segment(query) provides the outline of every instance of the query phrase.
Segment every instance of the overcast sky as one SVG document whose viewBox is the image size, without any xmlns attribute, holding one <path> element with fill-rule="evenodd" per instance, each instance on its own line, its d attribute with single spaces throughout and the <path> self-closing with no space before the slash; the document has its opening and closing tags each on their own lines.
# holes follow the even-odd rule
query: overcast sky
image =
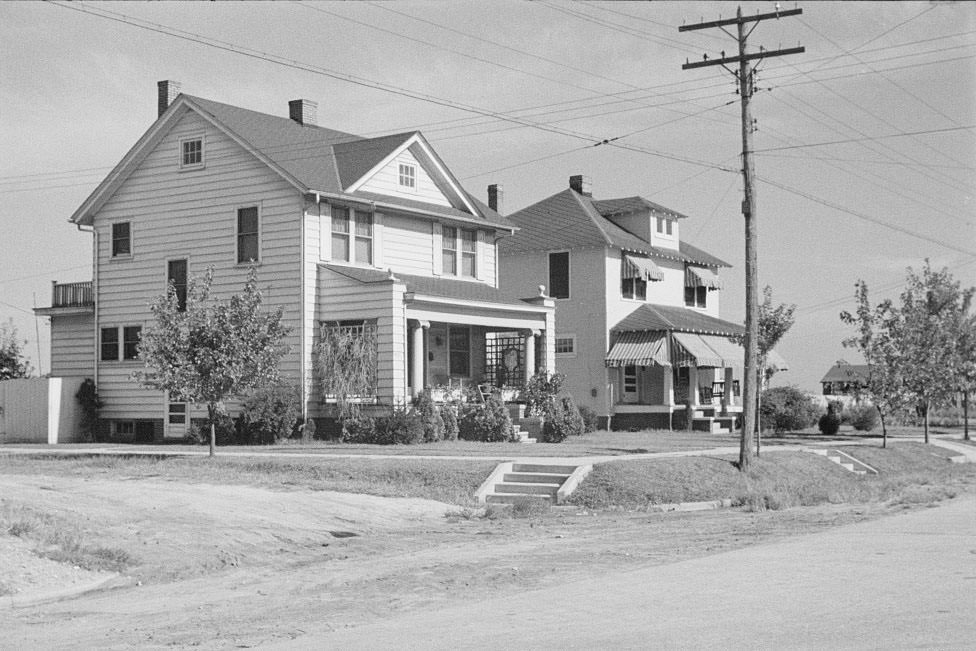
<svg viewBox="0 0 976 651">
<path fill-rule="evenodd" d="M 35 367 L 50 370 L 48 319 L 34 319 L 30 307 L 51 305 L 51 283 L 91 279 L 91 241 L 66 220 L 156 118 L 156 81 L 178 79 L 186 93 L 285 117 L 290 98 L 317 100 L 319 124 L 365 136 L 420 129 L 468 190 L 484 200 L 489 183 L 503 184 L 506 213 L 563 190 L 571 174 L 589 175 L 596 199 L 640 195 L 688 216 L 682 224 L 682 238 L 731 263 L 721 301 L 723 319 L 744 319 L 744 254 L 739 109 L 731 75 L 719 66 L 681 71 L 682 63 L 734 52 L 734 41 L 718 29 L 678 33 L 678 25 L 733 16 L 735 3 L 539 2 L 255 3 L 0 3 L 0 320 L 14 319 Z M 837 359 L 861 360 L 840 342 L 848 334 L 837 314 L 853 305 L 854 282 L 864 278 L 877 299 L 899 293 L 907 267 L 947 266 L 965 286 L 976 285 L 976 204 L 976 3 L 916 2 L 800 3 L 803 15 L 758 23 L 748 42 L 769 50 L 804 45 L 806 53 L 769 59 L 760 65 L 760 91 L 754 98 L 760 285 L 771 284 L 776 302 L 797 303 L 796 323 L 779 348 L 793 367 L 774 381 L 816 391 L 819 379 Z M 746 2 L 745 13 L 774 11 L 773 2 Z"/>
</svg>

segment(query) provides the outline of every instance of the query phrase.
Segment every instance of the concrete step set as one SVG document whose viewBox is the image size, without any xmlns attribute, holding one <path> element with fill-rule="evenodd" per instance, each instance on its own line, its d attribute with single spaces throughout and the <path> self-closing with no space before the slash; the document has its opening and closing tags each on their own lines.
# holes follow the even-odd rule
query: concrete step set
<svg viewBox="0 0 976 651">
<path fill-rule="evenodd" d="M 693 411 L 692 418 L 692 429 L 696 431 L 702 431 L 719 434 L 730 434 L 735 427 L 737 417 L 735 414 L 727 415 L 717 415 L 715 409 L 702 409 Z"/>
<path fill-rule="evenodd" d="M 812 449 L 811 452 L 820 456 L 825 456 L 828 460 L 837 464 L 846 470 L 858 475 L 874 474 L 878 474 L 877 470 L 867 464 L 856 459 L 850 455 L 838 449 Z"/>
<path fill-rule="evenodd" d="M 506 462 L 499 465 L 477 491 L 476 496 L 480 503 L 513 503 L 526 500 L 534 500 L 551 504 L 560 504 L 572 493 L 582 480 L 592 469 L 592 464 L 571 464 L 536 462 Z"/>
</svg>

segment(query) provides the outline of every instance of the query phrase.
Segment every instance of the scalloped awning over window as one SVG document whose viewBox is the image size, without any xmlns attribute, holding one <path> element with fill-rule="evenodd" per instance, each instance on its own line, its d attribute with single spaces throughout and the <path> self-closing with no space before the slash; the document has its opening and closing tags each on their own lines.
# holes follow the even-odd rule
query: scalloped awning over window
<svg viewBox="0 0 976 651">
<path fill-rule="evenodd" d="M 639 331 L 620 333 L 607 356 L 605 361 L 606 367 L 620 367 L 630 365 L 648 366 L 657 365 L 669 367 L 671 366 L 667 336 L 665 332 Z"/>
<path fill-rule="evenodd" d="M 687 266 L 686 268 L 685 287 L 704 287 L 710 290 L 716 290 L 723 289 L 723 284 L 716 271 L 709 268 Z"/>
<path fill-rule="evenodd" d="M 625 279 L 637 278 L 649 281 L 662 281 L 664 278 L 664 274 L 656 264 L 648 258 L 644 258 L 630 255 L 624 255 L 623 262 L 622 277 Z"/>
<path fill-rule="evenodd" d="M 743 367 L 744 357 L 743 348 L 726 337 L 674 332 L 673 337 L 676 343 L 673 354 L 673 362 L 675 366 L 721 367 L 739 368 Z"/>
</svg>

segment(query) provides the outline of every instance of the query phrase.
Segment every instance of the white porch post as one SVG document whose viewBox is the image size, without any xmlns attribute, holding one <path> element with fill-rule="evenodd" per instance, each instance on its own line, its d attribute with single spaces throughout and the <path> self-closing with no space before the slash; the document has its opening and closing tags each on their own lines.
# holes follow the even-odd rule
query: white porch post
<svg viewBox="0 0 976 651">
<path fill-rule="evenodd" d="M 724 381 L 725 385 L 724 398 L 723 402 L 726 407 L 730 407 L 735 406 L 735 397 L 733 391 L 733 368 L 728 367 L 724 369 Z"/>
<path fill-rule="evenodd" d="M 535 338 L 539 333 L 535 331 L 528 331 L 524 336 L 525 363 L 524 367 L 525 375 L 525 381 L 527 382 L 536 374 L 535 361 Z"/>
<path fill-rule="evenodd" d="M 698 368 L 695 366 L 689 366 L 688 401 L 690 406 L 697 406 L 699 403 L 698 380 Z"/>
<path fill-rule="evenodd" d="M 412 348 L 411 373 L 411 377 L 410 382 L 413 396 L 418 397 L 425 387 L 424 373 L 425 365 L 425 332 L 429 327 L 429 322 L 423 321 L 414 321 L 410 320 L 410 332 Z"/>
<path fill-rule="evenodd" d="M 675 399 L 673 381 L 673 367 L 667 366 L 663 368 L 663 394 L 664 404 L 670 406 L 675 406 Z"/>
</svg>

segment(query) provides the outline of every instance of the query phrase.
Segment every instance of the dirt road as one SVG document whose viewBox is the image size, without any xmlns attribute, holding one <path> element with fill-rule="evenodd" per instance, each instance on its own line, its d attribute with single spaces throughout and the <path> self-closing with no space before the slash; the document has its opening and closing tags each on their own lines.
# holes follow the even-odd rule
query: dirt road
<svg viewBox="0 0 976 651">
<path fill-rule="evenodd" d="M 318 491 L 185 484 L 158 479 L 76 478 L 13 475 L 0 478 L 0 493 L 5 507 L 28 506 L 81 522 L 93 542 L 122 549 L 136 560 L 129 570 L 101 590 L 49 603 L 0 609 L 0 648 L 211 648 L 246 647 L 311 640 L 308 635 L 370 625 L 393 616 L 422 612 L 589 579 L 609 573 L 639 569 L 718 553 L 886 514 L 895 507 L 873 506 L 808 508 L 766 513 L 720 512 L 687 514 L 589 513 L 560 508 L 546 517 L 526 520 L 444 517 L 453 507 L 425 500 L 404 500 Z M 22 568 L 5 567 L 6 555 L 0 556 L 0 579 Z"/>
</svg>

